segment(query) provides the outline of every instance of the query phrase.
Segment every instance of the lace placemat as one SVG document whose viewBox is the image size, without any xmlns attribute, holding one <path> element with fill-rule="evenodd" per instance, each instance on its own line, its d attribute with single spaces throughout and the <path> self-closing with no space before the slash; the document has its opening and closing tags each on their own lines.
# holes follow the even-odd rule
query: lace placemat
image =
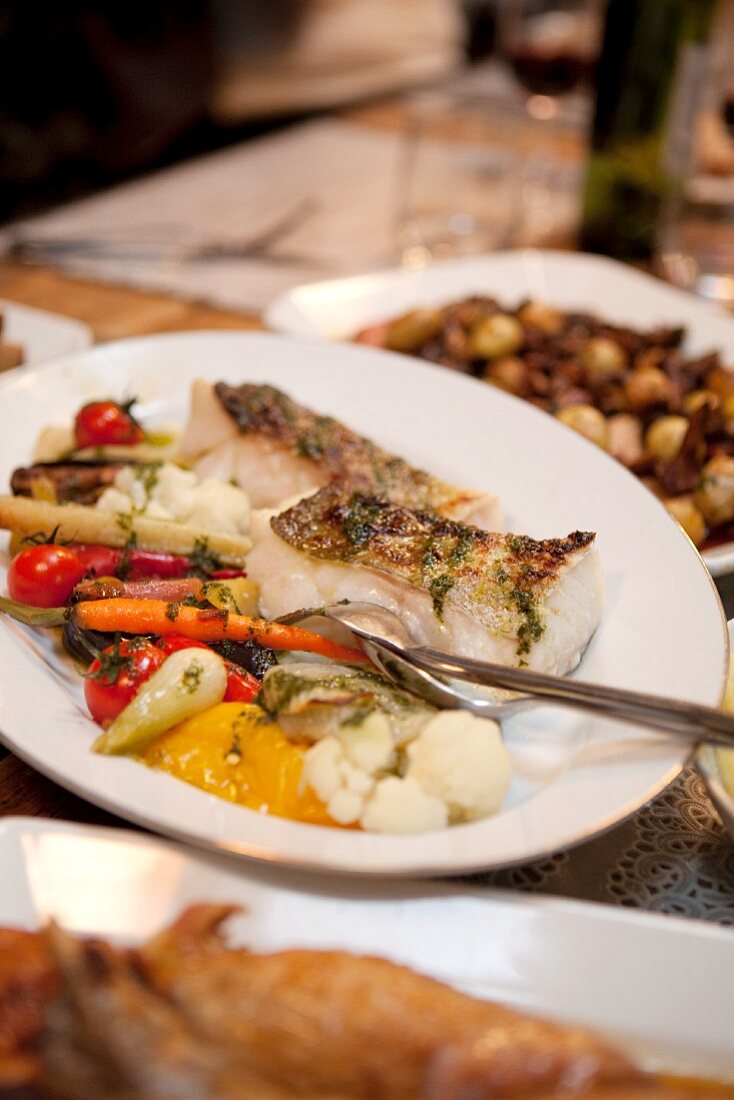
<svg viewBox="0 0 734 1100">
<path fill-rule="evenodd" d="M 697 771 L 690 766 L 660 795 L 624 823 L 573 850 L 515 868 L 470 877 L 471 883 L 609 903 L 661 913 L 702 919 L 734 926 L 734 842 L 729 838 Z"/>
</svg>

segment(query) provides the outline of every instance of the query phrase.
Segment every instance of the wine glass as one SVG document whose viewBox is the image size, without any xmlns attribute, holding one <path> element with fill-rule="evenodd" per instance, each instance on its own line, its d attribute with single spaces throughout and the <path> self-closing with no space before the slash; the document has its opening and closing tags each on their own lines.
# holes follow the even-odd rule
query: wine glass
<svg viewBox="0 0 734 1100">
<path fill-rule="evenodd" d="M 681 133 L 673 133 L 671 146 L 682 151 L 682 159 L 663 206 L 657 235 L 656 268 L 668 280 L 730 311 L 734 311 L 734 65 L 729 53 L 724 53 L 709 66 L 702 97 L 702 104 L 693 124 L 681 125 Z"/>
<path fill-rule="evenodd" d="M 417 268 L 435 260 L 455 258 L 508 246 L 517 223 L 519 195 L 517 157 L 508 132 L 515 119 L 497 111 L 486 97 L 446 88 L 413 95 L 409 104 L 396 177 L 394 232 L 398 260 L 404 267 Z"/>
<path fill-rule="evenodd" d="M 590 113 L 590 92 L 601 34 L 601 4 L 599 0 L 499 0 L 498 51 L 514 76 L 519 94 L 524 97 L 526 110 L 531 117 L 539 121 L 586 122 Z"/>
</svg>

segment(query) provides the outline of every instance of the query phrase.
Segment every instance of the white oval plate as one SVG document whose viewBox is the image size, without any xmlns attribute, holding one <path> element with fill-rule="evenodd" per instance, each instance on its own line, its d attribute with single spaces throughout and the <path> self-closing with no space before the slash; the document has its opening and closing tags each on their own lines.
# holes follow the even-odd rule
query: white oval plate
<svg viewBox="0 0 734 1100">
<path fill-rule="evenodd" d="M 130 945 L 154 935 L 190 905 L 205 902 L 242 905 L 244 911 L 225 926 L 233 943 L 261 953 L 298 948 L 375 954 L 413 968 L 476 997 L 490 999 L 533 1013 L 594 1028 L 616 1043 L 646 1068 L 730 1079 L 734 1070 L 730 1023 L 734 1008 L 734 986 L 720 977 L 730 970 L 731 930 L 696 921 L 550 897 L 435 883 L 369 882 L 289 874 L 269 867 L 234 868 L 231 861 L 205 857 L 122 830 L 94 829 L 37 819 L 7 818 L 0 825 L 0 924 L 35 929 L 53 918 L 71 933 L 107 937 Z"/>
<path fill-rule="evenodd" d="M 93 341 L 93 335 L 89 326 L 72 318 L 5 300 L 0 300 L 0 313 L 3 319 L 2 336 L 10 343 L 20 345 L 24 353 L 23 366 L 35 365 L 89 347 Z"/>
<path fill-rule="evenodd" d="M 93 395 L 121 397 L 137 393 L 146 421 L 184 420 L 192 379 L 270 381 L 316 409 L 330 413 L 445 479 L 499 492 L 510 529 L 539 537 L 563 535 L 576 528 L 596 530 L 607 582 L 606 616 L 580 667 L 585 678 L 717 705 L 722 694 L 728 651 L 723 613 L 710 577 L 696 551 L 664 509 L 629 473 L 599 450 L 538 410 L 497 390 L 416 361 L 369 349 L 299 342 L 262 334 L 186 333 L 143 338 L 106 345 L 35 371 L 21 371 L 0 380 L 0 480 L 28 457 L 37 430 L 46 423 L 63 421 Z M 95 756 L 88 749 L 97 731 L 81 704 L 81 677 L 54 651 L 49 637 L 5 620 L 0 625 L 0 729 L 7 746 L 62 785 L 127 818 L 173 836 L 258 858 L 338 871 L 390 874 L 455 873 L 522 862 L 587 838 L 620 820 L 672 781 L 689 753 L 686 748 L 626 726 L 545 708 L 517 717 L 504 726 L 515 767 L 504 810 L 492 819 L 422 835 L 384 836 L 290 822 L 232 805 L 128 759 Z"/>
<path fill-rule="evenodd" d="M 532 297 L 564 308 L 587 309 L 618 323 L 647 327 L 663 324 L 682 324 L 687 328 L 686 347 L 693 355 L 720 349 L 729 363 L 734 365 L 734 321 L 693 295 L 615 261 L 599 256 L 538 250 L 519 250 L 438 263 L 413 271 L 397 269 L 310 284 L 294 288 L 277 298 L 266 311 L 266 321 L 272 329 L 291 335 L 330 340 L 348 339 L 359 329 L 420 305 L 440 305 L 474 293 L 494 294 L 508 303 Z M 703 558 L 714 576 L 734 571 L 734 543 L 730 542 L 706 551 Z"/>
</svg>

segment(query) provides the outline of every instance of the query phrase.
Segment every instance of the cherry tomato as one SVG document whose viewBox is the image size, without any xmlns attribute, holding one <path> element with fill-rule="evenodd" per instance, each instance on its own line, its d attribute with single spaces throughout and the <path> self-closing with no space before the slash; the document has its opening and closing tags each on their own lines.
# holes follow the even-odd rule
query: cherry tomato
<svg viewBox="0 0 734 1100">
<path fill-rule="evenodd" d="M 227 685 L 223 702 L 252 702 L 259 693 L 261 686 L 260 681 L 253 675 L 224 658 L 227 675 Z M 195 648 L 210 649 L 211 647 L 202 642 L 175 635 L 170 635 L 159 638 L 158 647 L 167 654 L 188 648 Z"/>
<path fill-rule="evenodd" d="M 12 559 L 8 572 L 7 582 L 10 595 L 13 599 L 37 607 L 57 607 L 63 605 L 86 572 L 85 566 L 75 552 L 66 546 L 51 543 L 32 546 L 22 550 Z"/>
<path fill-rule="evenodd" d="M 86 675 L 84 691 L 86 701 L 94 721 L 103 726 L 109 725 L 134 697 L 142 684 L 165 662 L 166 654 L 156 646 L 146 640 L 133 639 L 123 641 L 104 650 L 102 662 L 98 658 L 92 662 Z"/>
<path fill-rule="evenodd" d="M 111 400 L 91 402 L 83 407 L 77 413 L 74 424 L 74 434 L 77 447 L 81 448 L 111 445 L 128 445 L 142 442 L 145 433 L 130 412 L 130 404 L 123 405 Z"/>
</svg>

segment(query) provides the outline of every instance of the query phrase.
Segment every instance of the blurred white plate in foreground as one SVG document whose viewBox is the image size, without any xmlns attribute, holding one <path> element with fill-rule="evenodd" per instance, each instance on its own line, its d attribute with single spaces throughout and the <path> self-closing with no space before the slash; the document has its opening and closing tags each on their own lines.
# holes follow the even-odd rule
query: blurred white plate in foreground
<svg viewBox="0 0 734 1100">
<path fill-rule="evenodd" d="M 722 979 L 730 970 L 731 929 L 605 906 L 511 893 L 428 884 L 340 882 L 264 868 L 234 868 L 232 862 L 205 857 L 131 833 L 16 817 L 0 823 L 0 925 L 36 928 L 53 917 L 72 933 L 100 935 L 131 944 L 153 935 L 191 903 L 223 902 L 240 904 L 245 912 L 228 923 L 232 942 L 265 952 L 291 948 L 338 949 L 383 956 L 448 983 L 472 995 L 502 1002 L 537 1014 L 592 1027 L 618 1043 L 649 1068 L 723 1076 L 733 1073 L 730 1021 L 734 1012 L 734 984 Z"/>
</svg>

